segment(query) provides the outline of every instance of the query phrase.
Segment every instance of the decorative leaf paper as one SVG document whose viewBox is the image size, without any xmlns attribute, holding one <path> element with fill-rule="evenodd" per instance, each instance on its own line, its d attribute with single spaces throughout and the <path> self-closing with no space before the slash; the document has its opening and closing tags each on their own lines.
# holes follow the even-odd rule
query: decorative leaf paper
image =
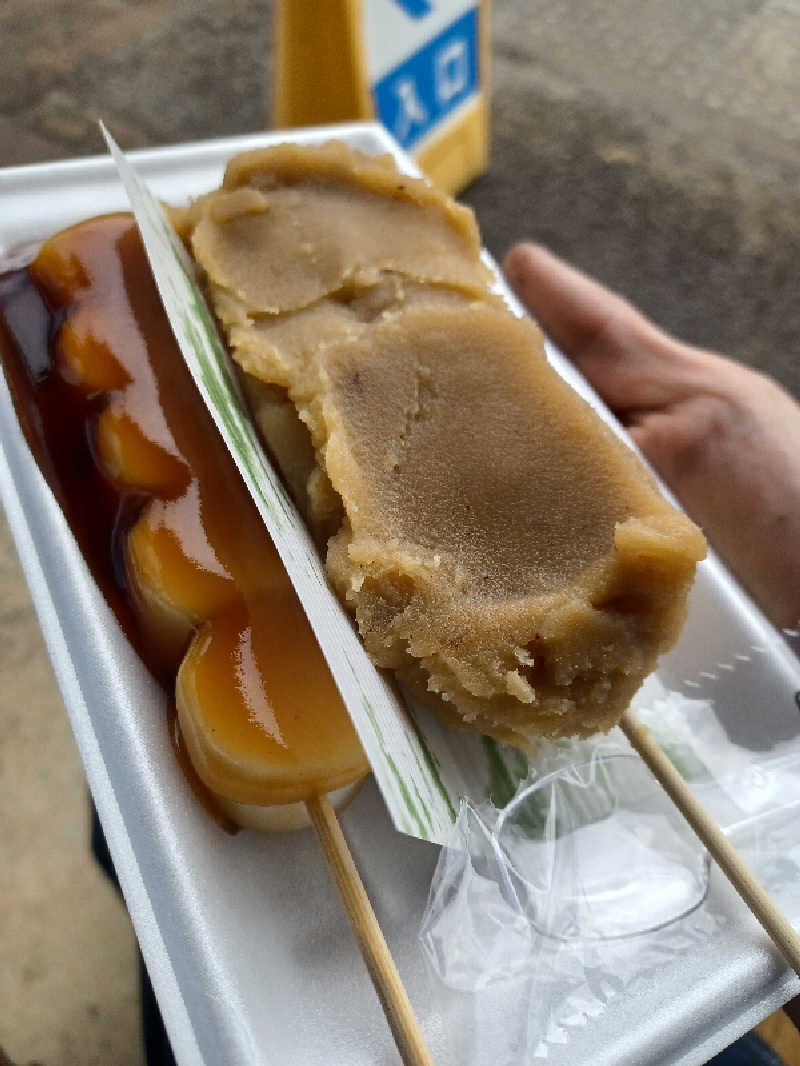
<svg viewBox="0 0 800 1066">
<path fill-rule="evenodd" d="M 133 209 L 161 298 L 184 358 L 216 424 L 256 504 L 304 608 L 363 745 L 396 829 L 431 842 L 452 843 L 451 831 L 462 797 L 480 803 L 490 797 L 508 799 L 527 772 L 527 761 L 516 752 L 506 751 L 485 737 L 446 730 L 431 713 L 408 699 L 405 703 L 368 658 L 348 616 L 329 587 L 320 557 L 298 512 L 266 456 L 241 396 L 235 373 L 204 298 L 194 278 L 194 267 L 159 205 L 102 124 L 103 132 Z"/>
</svg>

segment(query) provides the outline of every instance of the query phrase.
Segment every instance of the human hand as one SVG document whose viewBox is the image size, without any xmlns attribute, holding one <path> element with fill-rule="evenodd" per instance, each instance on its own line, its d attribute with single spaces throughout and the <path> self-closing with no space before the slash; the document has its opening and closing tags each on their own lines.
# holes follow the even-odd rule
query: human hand
<svg viewBox="0 0 800 1066">
<path fill-rule="evenodd" d="M 535 244 L 518 244 L 507 254 L 503 266 L 507 279 L 523 303 L 558 348 L 569 357 L 627 429 L 641 451 L 693 519 L 705 530 L 708 540 L 771 620 L 778 626 L 794 626 L 800 619 L 800 406 L 773 381 L 735 362 L 676 340 L 654 326 L 628 302 Z"/>
</svg>

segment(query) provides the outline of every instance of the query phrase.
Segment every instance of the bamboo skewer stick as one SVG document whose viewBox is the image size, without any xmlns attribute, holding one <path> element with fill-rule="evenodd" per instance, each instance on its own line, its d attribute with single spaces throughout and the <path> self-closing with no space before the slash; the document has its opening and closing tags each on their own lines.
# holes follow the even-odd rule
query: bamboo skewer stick
<svg viewBox="0 0 800 1066">
<path fill-rule="evenodd" d="M 433 1062 L 407 994 L 367 895 L 335 813 L 327 796 L 323 795 L 307 801 L 306 805 L 331 874 L 339 892 L 358 944 L 405 1066 L 434 1066 Z M 645 726 L 641 725 L 628 709 L 621 719 L 620 726 L 633 747 L 642 758 L 741 897 L 794 970 L 800 975 L 800 937 L 716 823 L 702 805 Z"/>
<path fill-rule="evenodd" d="M 717 824 L 708 813 L 645 726 L 636 721 L 630 710 L 626 710 L 620 722 L 620 726 L 633 747 L 645 762 L 756 918 L 795 971 L 800 975 L 800 938 L 772 898 L 765 890 Z"/>
<path fill-rule="evenodd" d="M 366 892 L 333 808 L 326 794 L 306 801 L 306 806 L 315 829 L 330 872 L 339 892 L 367 968 L 405 1066 L 435 1066 L 405 989 Z"/>
</svg>

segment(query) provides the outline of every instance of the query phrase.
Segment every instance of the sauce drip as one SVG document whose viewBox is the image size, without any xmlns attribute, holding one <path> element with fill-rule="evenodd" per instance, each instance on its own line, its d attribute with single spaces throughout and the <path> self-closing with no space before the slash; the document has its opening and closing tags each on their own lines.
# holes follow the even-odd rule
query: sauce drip
<svg viewBox="0 0 800 1066">
<path fill-rule="evenodd" d="M 95 580 L 138 653 L 162 682 L 167 680 L 150 652 L 139 620 L 127 596 L 127 583 L 118 553 L 122 533 L 130 527 L 141 505 L 141 496 L 134 492 L 119 493 L 108 481 L 94 461 L 89 433 L 92 418 L 99 405 L 97 396 L 89 394 L 61 374 L 55 365 L 51 341 L 58 333 L 64 313 L 51 304 L 25 268 L 0 277 L 0 358 L 24 436 L 45 478 L 63 510 Z"/>
</svg>

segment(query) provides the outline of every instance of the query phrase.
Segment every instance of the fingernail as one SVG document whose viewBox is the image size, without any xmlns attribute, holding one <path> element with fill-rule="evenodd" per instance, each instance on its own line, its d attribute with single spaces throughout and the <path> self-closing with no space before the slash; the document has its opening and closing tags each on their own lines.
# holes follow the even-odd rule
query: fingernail
<svg viewBox="0 0 800 1066">
<path fill-rule="evenodd" d="M 508 281 L 515 290 L 523 289 L 526 285 L 533 255 L 533 245 L 521 243 L 512 247 L 506 254 L 503 260 L 503 271 Z"/>
</svg>

